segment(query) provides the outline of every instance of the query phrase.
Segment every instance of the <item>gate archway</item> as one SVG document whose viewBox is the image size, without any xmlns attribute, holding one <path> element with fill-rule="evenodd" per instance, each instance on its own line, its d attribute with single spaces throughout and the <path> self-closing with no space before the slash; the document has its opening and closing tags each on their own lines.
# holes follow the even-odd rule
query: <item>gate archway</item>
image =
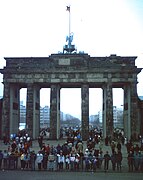
<svg viewBox="0 0 143 180">
<path fill-rule="evenodd" d="M 18 132 L 19 116 L 19 90 L 22 88 L 27 88 L 27 102 L 26 107 L 27 111 L 26 115 L 27 131 L 34 139 L 39 135 L 40 113 L 40 88 L 50 88 L 50 119 L 51 139 L 59 139 L 60 131 L 59 127 L 60 119 L 60 88 L 81 88 L 81 111 L 82 139 L 85 140 L 88 138 L 89 124 L 89 88 L 102 88 L 103 92 L 103 135 L 105 137 L 113 132 L 113 97 L 112 88 L 122 88 L 124 92 L 124 124 L 125 136 L 129 138 L 132 134 L 140 132 L 140 127 L 141 123 L 138 113 L 137 79 L 137 75 L 143 69 L 135 67 L 135 61 L 136 57 L 122 57 L 114 55 L 107 57 L 91 57 L 87 54 L 73 53 L 75 54 L 53 54 L 48 57 L 6 57 L 6 67 L 0 70 L 3 75 L 4 92 L 3 101 L 2 124 L 2 134 L 10 135 L 10 134 Z"/>
</svg>

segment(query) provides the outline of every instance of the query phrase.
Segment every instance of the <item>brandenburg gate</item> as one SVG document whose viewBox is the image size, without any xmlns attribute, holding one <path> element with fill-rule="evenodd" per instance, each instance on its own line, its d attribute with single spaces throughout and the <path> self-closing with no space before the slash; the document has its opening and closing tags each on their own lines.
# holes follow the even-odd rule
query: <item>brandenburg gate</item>
<svg viewBox="0 0 143 180">
<path fill-rule="evenodd" d="M 40 123 L 40 88 L 50 88 L 50 139 L 59 139 L 60 131 L 60 92 L 61 88 L 81 88 L 81 132 L 83 140 L 88 139 L 89 125 L 89 88 L 101 88 L 103 91 L 103 136 L 111 135 L 113 131 L 113 99 L 112 88 L 122 88 L 124 93 L 123 113 L 124 129 L 125 135 L 128 139 L 132 134 L 142 131 L 140 130 L 141 124 L 138 107 L 137 84 L 137 76 L 141 71 L 142 69 L 135 66 L 136 57 L 122 57 L 114 55 L 107 57 L 91 57 L 87 54 L 83 53 L 64 53 L 52 54 L 48 57 L 5 57 L 6 62 L 6 66 L 2 69 L 0 71 L 3 75 L 4 92 L 3 95 L 2 124 L 2 135 L 9 135 L 13 133 L 17 133 L 19 128 L 20 110 L 20 88 L 27 88 L 26 113 L 26 125 L 28 133 L 35 139 L 39 135 Z"/>
</svg>

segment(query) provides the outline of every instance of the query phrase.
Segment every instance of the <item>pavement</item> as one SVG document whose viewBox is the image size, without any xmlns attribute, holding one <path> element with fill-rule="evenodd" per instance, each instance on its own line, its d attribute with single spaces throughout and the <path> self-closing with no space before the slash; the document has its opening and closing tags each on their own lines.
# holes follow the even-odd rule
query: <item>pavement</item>
<svg viewBox="0 0 143 180">
<path fill-rule="evenodd" d="M 36 171 L 18 171 L 12 170 L 10 171 L 0 171 L 0 180 L 143 180 L 143 174 L 141 173 L 104 173 L 96 172 L 98 173 L 84 172 L 58 172 L 40 171 L 42 172 Z"/>
</svg>

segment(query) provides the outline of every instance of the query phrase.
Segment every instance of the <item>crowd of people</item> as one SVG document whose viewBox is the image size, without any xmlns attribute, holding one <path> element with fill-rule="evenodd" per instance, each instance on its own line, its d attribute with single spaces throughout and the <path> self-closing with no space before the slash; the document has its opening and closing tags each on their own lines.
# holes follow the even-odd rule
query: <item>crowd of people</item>
<svg viewBox="0 0 143 180">
<path fill-rule="evenodd" d="M 131 140 L 124 144 L 121 140 L 117 139 L 112 140 L 108 137 L 106 137 L 104 142 L 101 136 L 101 132 L 89 133 L 89 137 L 86 142 L 81 139 L 80 133 L 79 131 L 67 137 L 65 142 L 62 144 L 57 143 L 56 145 L 52 145 L 47 142 L 49 141 L 44 141 L 41 135 L 38 137 L 39 149 L 35 151 L 32 145 L 32 140 L 27 133 L 16 135 L 8 144 L 6 147 L 8 148 L 3 151 L 0 151 L 0 169 L 4 170 L 9 169 L 34 170 L 65 171 L 63 170 L 70 171 L 90 171 L 94 172 L 99 171 L 103 171 L 108 172 L 109 170 L 121 172 L 122 171 L 123 159 L 127 166 L 130 173 L 134 171 L 139 172 L 143 172 L 143 142 L 134 144 Z M 123 157 L 122 150 L 123 146 L 126 146 L 127 152 L 125 157 Z M 108 146 L 107 151 L 102 147 Z"/>
</svg>

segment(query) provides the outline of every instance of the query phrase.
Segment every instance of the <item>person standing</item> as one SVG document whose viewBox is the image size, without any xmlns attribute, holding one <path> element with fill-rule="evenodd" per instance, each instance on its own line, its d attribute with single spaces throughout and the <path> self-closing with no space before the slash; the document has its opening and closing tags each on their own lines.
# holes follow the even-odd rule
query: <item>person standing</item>
<svg viewBox="0 0 143 180">
<path fill-rule="evenodd" d="M 117 156 L 117 170 L 120 171 L 121 171 L 122 163 L 123 156 L 122 158 L 122 152 L 120 151 L 118 151 Z"/>
<path fill-rule="evenodd" d="M 2 150 L 0 150 L 0 170 L 2 167 L 3 155 Z"/>
<path fill-rule="evenodd" d="M 38 138 L 38 143 L 41 150 L 42 148 L 43 140 L 43 136 L 40 135 Z"/>
<path fill-rule="evenodd" d="M 117 143 L 117 148 L 118 152 L 121 152 L 121 149 L 122 147 L 120 142 Z"/>
<path fill-rule="evenodd" d="M 38 165 L 38 170 L 41 170 L 43 158 L 43 153 L 42 155 L 41 151 L 39 151 L 36 156 L 36 161 Z"/>
<path fill-rule="evenodd" d="M 75 156 L 75 153 L 73 151 L 70 155 L 70 168 L 72 172 L 74 169 Z"/>
<path fill-rule="evenodd" d="M 97 162 L 98 168 L 101 169 L 104 156 L 103 158 L 103 153 L 104 152 L 100 151 L 97 157 L 96 157 L 98 161 Z"/>
<path fill-rule="evenodd" d="M 24 161 L 25 157 L 25 153 L 23 151 L 20 157 L 21 165 L 21 170 L 24 170 L 25 166 L 25 159 Z"/>
<path fill-rule="evenodd" d="M 94 157 L 93 162 L 93 171 L 96 172 L 97 167 L 97 163 L 98 161 L 96 157 Z"/>
<path fill-rule="evenodd" d="M 4 170 L 8 168 L 8 154 L 7 150 L 4 150 L 3 155 L 3 168 Z"/>
<path fill-rule="evenodd" d="M 35 169 L 35 165 L 36 155 L 34 150 L 33 150 L 30 155 L 30 162 L 31 170 L 34 171 Z"/>
<path fill-rule="evenodd" d="M 128 158 L 128 164 L 129 172 L 133 172 L 134 162 L 134 155 L 132 151 L 131 150 L 128 154 L 127 160 Z"/>
<path fill-rule="evenodd" d="M 136 172 L 140 171 L 139 170 L 140 162 L 140 154 L 136 151 L 134 154 L 134 167 Z"/>
<path fill-rule="evenodd" d="M 115 171 L 116 167 L 117 160 L 117 156 L 116 151 L 114 151 L 111 156 L 112 168 L 113 171 Z"/>
<path fill-rule="evenodd" d="M 48 157 L 48 153 L 47 155 L 46 150 L 43 154 L 43 169 L 46 170 L 47 170 Z"/>
<path fill-rule="evenodd" d="M 63 170 L 63 166 L 65 162 L 65 158 L 62 152 L 61 150 L 59 154 L 57 154 L 58 170 Z"/>
<path fill-rule="evenodd" d="M 51 151 L 48 157 L 48 170 L 52 171 L 55 170 L 54 168 L 55 156 Z"/>
<path fill-rule="evenodd" d="M 75 155 L 74 170 L 79 170 L 80 157 L 78 153 Z"/>
<path fill-rule="evenodd" d="M 104 168 L 105 172 L 107 172 L 109 168 L 109 162 L 111 158 L 107 150 L 106 153 L 104 155 Z"/>
<path fill-rule="evenodd" d="M 20 156 L 18 151 L 17 149 L 14 153 L 14 164 L 16 170 L 18 167 L 18 160 Z"/>
<path fill-rule="evenodd" d="M 68 155 L 66 155 L 65 160 L 65 166 L 66 170 L 69 170 L 70 160 L 70 156 Z"/>
</svg>

